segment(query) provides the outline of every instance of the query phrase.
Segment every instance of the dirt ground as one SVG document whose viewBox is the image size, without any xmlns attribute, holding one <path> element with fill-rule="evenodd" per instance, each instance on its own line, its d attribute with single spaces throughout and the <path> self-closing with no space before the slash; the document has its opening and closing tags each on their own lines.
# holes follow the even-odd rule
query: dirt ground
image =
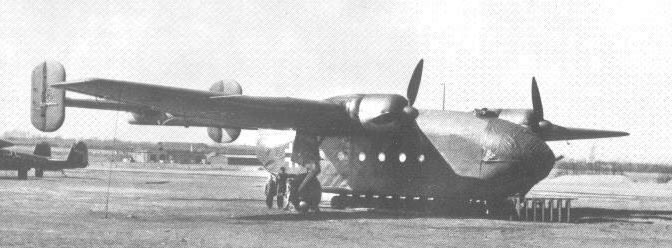
<svg viewBox="0 0 672 248">
<path fill-rule="evenodd" d="M 571 247 L 582 246 L 617 247 L 668 247 L 672 242 L 672 211 L 605 210 L 592 208 L 576 209 L 575 213 L 583 215 L 580 224 L 535 223 L 442 216 L 414 213 L 385 212 L 359 209 L 342 211 L 323 208 L 323 213 L 304 215 L 273 209 L 267 209 L 263 201 L 264 177 L 247 176 L 173 173 L 108 171 L 84 169 L 67 171 L 67 178 L 58 172 L 47 172 L 42 180 L 31 177 L 26 181 L 15 180 L 16 172 L 0 172 L 0 242 L 0 247 L 52 247 L 56 246 L 73 247 L 260 247 L 391 247 L 503 247 L 556 246 Z M 109 181 L 109 210 L 106 215 L 106 199 Z"/>
</svg>

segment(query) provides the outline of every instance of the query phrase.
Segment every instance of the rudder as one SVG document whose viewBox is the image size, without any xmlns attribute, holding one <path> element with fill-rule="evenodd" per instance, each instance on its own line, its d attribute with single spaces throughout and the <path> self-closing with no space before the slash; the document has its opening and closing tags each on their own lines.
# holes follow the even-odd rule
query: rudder
<svg viewBox="0 0 672 248">
<path fill-rule="evenodd" d="M 88 166 L 88 151 L 87 147 L 85 143 L 81 141 L 77 143 L 72 147 L 67 159 L 68 164 L 72 165 L 74 169 L 75 168 L 84 168 Z"/>
<path fill-rule="evenodd" d="M 33 154 L 35 155 L 47 157 L 51 157 L 51 148 L 49 143 L 45 142 L 42 142 L 36 145 L 36 146 Z"/>
<path fill-rule="evenodd" d="M 52 88 L 50 86 L 56 83 L 64 82 L 66 78 L 65 69 L 59 62 L 45 62 L 35 67 L 32 73 L 31 110 L 31 119 L 32 125 L 40 131 L 51 132 L 58 130 L 63 124 L 65 116 L 65 90 Z"/>
</svg>

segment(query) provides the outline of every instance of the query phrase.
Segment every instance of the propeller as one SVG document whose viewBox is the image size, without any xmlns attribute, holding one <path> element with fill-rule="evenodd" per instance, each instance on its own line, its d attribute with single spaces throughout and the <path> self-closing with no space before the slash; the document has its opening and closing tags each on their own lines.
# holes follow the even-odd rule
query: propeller
<svg viewBox="0 0 672 248">
<path fill-rule="evenodd" d="M 531 92 L 532 98 L 532 103 L 533 109 L 532 114 L 529 125 L 533 131 L 537 132 L 541 131 L 540 126 L 543 122 L 549 122 L 544 120 L 543 107 L 539 90 L 535 77 L 533 77 L 532 80 Z M 544 123 L 542 124 L 548 124 Z"/>
<path fill-rule="evenodd" d="M 403 110 L 411 119 L 415 119 L 419 113 L 417 109 L 413 107 L 415 101 L 419 90 L 422 74 L 423 69 L 424 59 L 421 59 L 416 66 L 413 73 L 408 86 L 407 93 L 408 106 L 406 106 Z"/>
<path fill-rule="evenodd" d="M 537 83 L 535 77 L 533 77 L 532 80 L 532 97 L 533 111 L 534 115 L 537 119 L 537 121 L 540 121 L 544 119 L 543 108 L 541 99 Z"/>
<path fill-rule="evenodd" d="M 532 107 L 533 105 L 532 114 L 529 123 L 530 128 L 535 132 L 543 135 L 543 131 L 547 129 L 551 128 L 555 125 L 544 119 L 544 114 L 542 102 L 537 82 L 535 77 L 533 77 L 532 80 L 531 92 L 532 98 Z"/>
<path fill-rule="evenodd" d="M 423 65 L 422 58 L 418 63 L 411 77 L 407 91 L 407 97 L 395 94 L 373 95 L 366 95 L 359 100 L 357 109 L 358 113 L 354 116 L 364 125 L 366 129 L 383 132 L 404 126 L 415 121 L 419 114 L 419 112 L 413 105 L 416 99 L 418 93 L 422 75 Z"/>
<path fill-rule="evenodd" d="M 425 60 L 421 59 L 416 66 L 413 73 L 411 78 L 409 84 L 407 91 L 407 98 L 409 102 L 409 106 L 412 106 L 414 103 L 418 93 L 421 80 L 424 61 Z"/>
<path fill-rule="evenodd" d="M 545 141 L 561 140 L 589 139 L 615 137 L 625 136 L 629 135 L 627 132 L 589 129 L 564 127 L 559 125 L 554 124 L 549 121 L 544 119 L 544 115 L 543 108 L 538 86 L 535 78 L 533 76 L 531 90 L 533 107 L 531 116 L 529 118 L 528 124 L 531 130 L 541 136 Z"/>
</svg>

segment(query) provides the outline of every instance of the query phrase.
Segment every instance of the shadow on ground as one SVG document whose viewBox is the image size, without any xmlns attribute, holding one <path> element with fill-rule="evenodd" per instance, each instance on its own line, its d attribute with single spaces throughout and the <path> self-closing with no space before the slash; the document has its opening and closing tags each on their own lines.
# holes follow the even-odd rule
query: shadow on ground
<svg viewBox="0 0 672 248">
<path fill-rule="evenodd" d="M 638 210 L 619 210 L 596 208 L 578 208 L 571 211 L 576 216 L 574 223 L 594 223 L 617 222 L 642 223 L 652 224 L 656 221 L 672 221 L 672 211 L 660 211 Z"/>
<path fill-rule="evenodd" d="M 256 215 L 236 217 L 236 219 L 243 220 L 252 220 L 257 221 L 261 220 L 270 221 L 313 221 L 336 220 L 361 219 L 405 219 L 428 218 L 448 218 L 452 219 L 479 218 L 472 216 L 460 216 L 438 213 L 429 213 L 405 211 L 381 210 L 328 210 L 317 213 L 312 212 L 308 213 L 300 213 L 287 211 L 284 213 L 278 214 Z"/>
<path fill-rule="evenodd" d="M 259 199 L 255 199 L 235 198 L 171 198 L 168 200 L 177 201 L 197 201 L 218 202 L 264 202 L 264 200 Z"/>
<path fill-rule="evenodd" d="M 400 211 L 377 210 L 345 211 L 332 211 L 331 210 L 318 213 L 310 213 L 302 214 L 294 212 L 288 212 L 280 214 L 254 215 L 237 217 L 236 219 L 245 220 L 288 221 L 314 221 L 333 220 L 356 219 L 404 219 L 427 218 L 466 219 L 480 219 L 509 220 L 513 219 L 508 217 L 500 218 L 491 218 L 486 216 L 464 215 L 457 215 L 449 213 L 431 213 Z M 579 208 L 573 210 L 573 223 L 600 223 L 619 222 L 651 224 L 657 221 L 672 221 L 672 211 L 648 211 L 626 210 L 596 209 L 598 208 Z"/>
</svg>

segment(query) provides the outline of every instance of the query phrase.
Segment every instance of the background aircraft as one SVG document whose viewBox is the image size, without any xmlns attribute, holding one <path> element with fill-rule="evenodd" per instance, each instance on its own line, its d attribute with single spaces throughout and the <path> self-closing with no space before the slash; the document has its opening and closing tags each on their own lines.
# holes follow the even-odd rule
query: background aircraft
<svg viewBox="0 0 672 248">
<path fill-rule="evenodd" d="M 134 116 L 128 123 L 140 125 L 193 126 L 207 127 L 207 134 L 216 142 L 232 142 L 238 137 L 241 129 L 295 130 L 296 135 L 311 135 L 319 137 L 322 172 L 319 177 L 323 191 L 340 194 L 332 199 L 332 206 L 339 208 L 376 202 L 396 206 L 404 202 L 434 200 L 447 203 L 483 199 L 496 206 L 512 195 L 524 196 L 532 186 L 547 176 L 557 158 L 544 141 L 603 138 L 629 135 L 623 132 L 570 128 L 556 125 L 544 119 L 542 104 L 536 80 L 532 82 L 532 109 L 477 109 L 472 112 L 429 110 L 419 110 L 413 107 L 421 80 L 423 64 L 421 59 L 412 75 L 406 97 L 394 94 L 358 94 L 338 96 L 322 100 L 311 100 L 282 97 L 259 97 L 242 95 L 242 87 L 236 81 L 221 81 L 212 85 L 209 91 L 187 89 L 131 82 L 96 78 L 65 82 L 65 70 L 61 64 L 54 62 L 44 62 L 34 69 L 32 77 L 32 98 L 31 121 L 36 128 L 42 131 L 55 131 L 64 123 L 65 106 L 131 112 Z M 271 173 L 276 173 L 280 167 L 288 167 L 288 173 L 301 173 L 301 167 L 285 162 L 285 150 L 292 138 L 282 141 L 270 135 L 259 139 L 258 157 Z M 76 92 L 105 99 L 101 100 L 73 99 L 65 98 L 65 90 Z M 296 147 L 306 147 L 294 144 L 290 152 L 299 152 Z M 367 195 L 363 200 L 358 195 Z"/>
<path fill-rule="evenodd" d="M 27 174 L 30 169 L 35 168 L 35 177 L 43 177 L 44 171 L 54 171 L 75 168 L 85 168 L 88 164 L 88 152 L 85 143 L 79 142 L 73 145 L 66 160 L 50 160 L 51 150 L 49 143 L 44 142 L 36 145 L 34 154 L 20 153 L 4 149 L 0 149 L 0 170 L 14 170 L 18 171 L 18 179 L 27 179 Z M 0 148 L 4 148 L 12 146 L 14 145 L 9 142 L 0 140 Z"/>
</svg>

